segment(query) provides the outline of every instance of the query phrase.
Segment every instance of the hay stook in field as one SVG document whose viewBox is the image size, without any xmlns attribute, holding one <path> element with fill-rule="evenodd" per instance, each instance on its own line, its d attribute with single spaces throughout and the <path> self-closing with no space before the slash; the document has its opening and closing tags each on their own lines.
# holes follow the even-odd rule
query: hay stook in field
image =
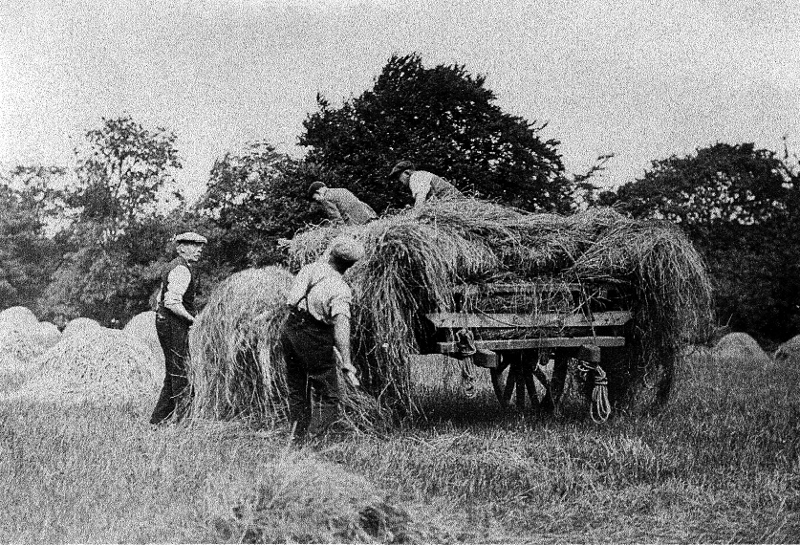
<svg viewBox="0 0 800 545">
<path fill-rule="evenodd" d="M 629 404 L 641 390 L 654 389 L 655 403 L 662 404 L 667 400 L 679 357 L 678 349 L 688 342 L 706 337 L 711 325 L 711 286 L 700 256 L 677 227 L 661 222 L 636 222 L 606 208 L 592 209 L 569 216 L 529 213 L 473 198 L 429 203 L 418 218 L 405 212 L 360 226 L 315 226 L 297 234 L 289 246 L 290 260 L 296 268 L 322 255 L 329 241 L 343 232 L 363 240 L 368 255 L 347 273 L 355 294 L 353 322 L 354 356 L 362 375 L 364 387 L 384 405 L 412 412 L 416 407 L 409 384 L 408 357 L 426 350 L 430 332 L 423 315 L 436 311 L 454 312 L 454 288 L 464 284 L 521 283 L 541 281 L 569 283 L 612 282 L 619 286 L 633 315 L 632 332 L 624 349 L 616 350 L 609 361 L 609 387 L 621 408 Z"/>
<path fill-rule="evenodd" d="M 35 361 L 36 373 L 13 395 L 21 399 L 37 402 L 68 404 L 113 405 L 126 402 L 154 401 L 163 375 L 155 375 L 150 350 L 143 342 L 121 331 L 98 326 L 76 331 L 63 338 Z"/>
</svg>

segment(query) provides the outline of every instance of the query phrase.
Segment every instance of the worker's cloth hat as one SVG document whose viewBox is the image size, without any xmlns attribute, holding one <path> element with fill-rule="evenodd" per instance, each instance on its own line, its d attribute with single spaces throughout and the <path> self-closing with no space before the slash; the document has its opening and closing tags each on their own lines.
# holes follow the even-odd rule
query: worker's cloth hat
<svg viewBox="0 0 800 545">
<path fill-rule="evenodd" d="M 209 241 L 205 237 L 194 232 L 185 232 L 180 234 L 176 235 L 175 239 L 175 243 L 182 243 L 205 244 Z"/>
<path fill-rule="evenodd" d="M 408 169 L 415 170 L 415 166 L 412 162 L 407 160 L 404 160 L 397 163 L 392 170 L 389 176 L 390 179 L 395 177 L 400 173 Z"/>
<path fill-rule="evenodd" d="M 345 236 L 339 236 L 331 242 L 330 250 L 330 254 L 334 257 L 341 260 L 349 262 L 355 262 L 363 258 L 365 254 L 364 247 L 362 243 L 351 237 Z"/>
<path fill-rule="evenodd" d="M 307 199 L 312 200 L 315 193 L 320 189 L 327 186 L 322 182 L 317 181 L 310 184 L 310 185 L 307 191 Z"/>
</svg>

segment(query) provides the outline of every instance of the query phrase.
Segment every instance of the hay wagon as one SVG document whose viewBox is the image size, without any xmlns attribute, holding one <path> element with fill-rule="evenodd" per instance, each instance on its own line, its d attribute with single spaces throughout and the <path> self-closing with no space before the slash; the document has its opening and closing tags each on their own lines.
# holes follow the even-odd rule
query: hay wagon
<svg viewBox="0 0 800 545">
<path fill-rule="evenodd" d="M 568 283 L 557 280 L 543 279 L 535 282 L 464 285 L 458 286 L 453 292 L 453 311 L 426 313 L 427 338 L 423 346 L 423 352 L 444 354 L 489 370 L 494 391 L 502 407 L 514 405 L 519 409 L 529 407 L 551 412 L 560 400 L 570 368 L 582 377 L 588 397 L 597 396 L 595 390 L 617 380 L 615 363 L 625 356 L 626 345 L 630 344 L 633 333 L 632 312 L 627 308 L 630 296 L 622 283 Z M 597 417 L 605 420 L 610 410 L 606 387 L 602 392 L 605 398 L 596 398 L 592 407 Z M 546 373 L 544 367 L 552 363 L 552 373 Z M 537 393 L 536 381 L 542 385 Z"/>
</svg>

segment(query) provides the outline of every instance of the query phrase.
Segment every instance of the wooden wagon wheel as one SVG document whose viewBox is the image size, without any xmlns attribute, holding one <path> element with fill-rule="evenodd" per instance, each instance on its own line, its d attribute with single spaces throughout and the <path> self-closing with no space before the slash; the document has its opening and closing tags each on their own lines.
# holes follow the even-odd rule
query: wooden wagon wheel
<svg viewBox="0 0 800 545">
<path fill-rule="evenodd" d="M 513 397 L 516 408 L 521 411 L 525 409 L 527 402 L 533 408 L 538 408 L 540 404 L 535 384 L 535 378 L 544 384 L 546 379 L 537 367 L 538 357 L 538 351 L 524 351 L 504 353 L 501 358 L 497 368 L 490 370 L 492 384 L 497 398 L 503 408 L 508 408 Z"/>
</svg>

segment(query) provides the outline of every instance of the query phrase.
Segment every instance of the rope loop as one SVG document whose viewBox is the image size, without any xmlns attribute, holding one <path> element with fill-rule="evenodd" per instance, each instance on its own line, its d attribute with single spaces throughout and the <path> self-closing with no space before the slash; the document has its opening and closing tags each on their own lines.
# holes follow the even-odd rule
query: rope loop
<svg viewBox="0 0 800 545">
<path fill-rule="evenodd" d="M 593 388 L 591 397 L 590 412 L 590 416 L 595 423 L 605 423 L 608 419 L 611 413 L 611 408 L 608 393 L 608 379 L 606 373 L 599 364 L 592 364 L 587 362 L 581 361 L 577 369 L 588 378 L 589 373 L 593 371 Z"/>
</svg>

